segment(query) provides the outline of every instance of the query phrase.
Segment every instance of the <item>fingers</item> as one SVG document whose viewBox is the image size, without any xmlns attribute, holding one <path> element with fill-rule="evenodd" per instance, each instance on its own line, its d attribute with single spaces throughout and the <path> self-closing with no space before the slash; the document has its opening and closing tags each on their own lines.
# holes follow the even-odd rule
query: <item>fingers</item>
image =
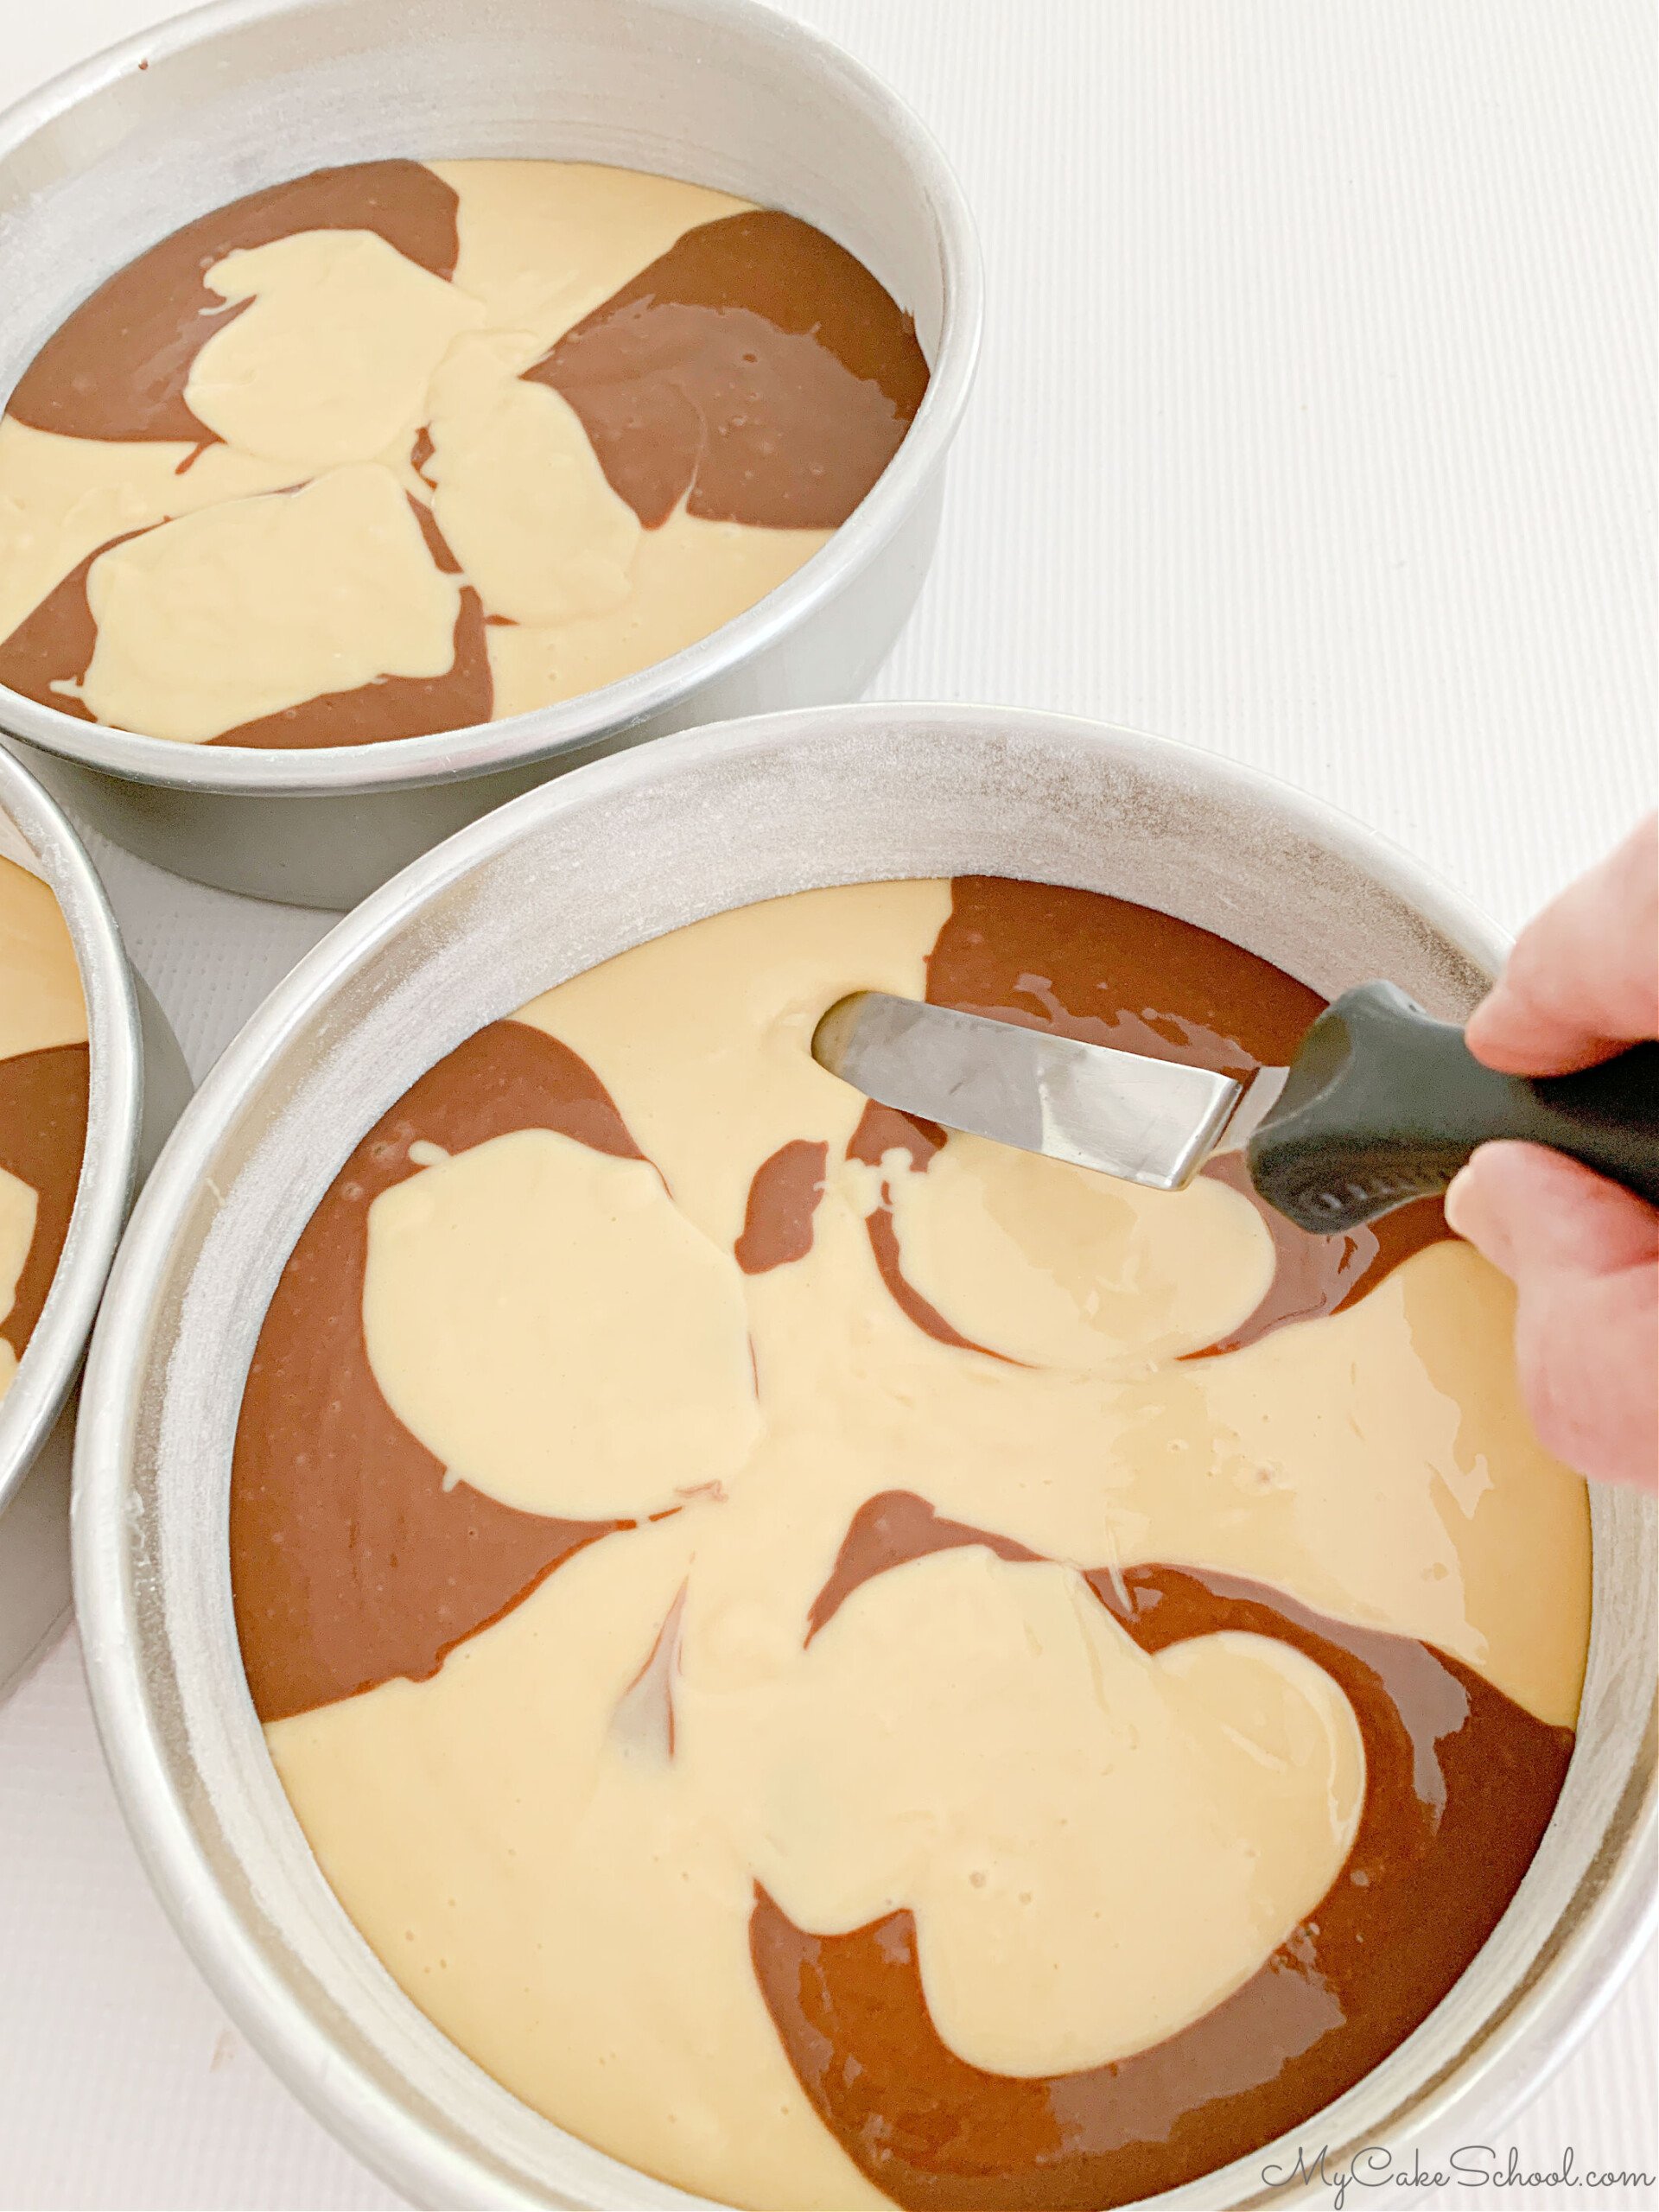
<svg viewBox="0 0 1659 2212">
<path fill-rule="evenodd" d="M 1471 1051 L 1488 1065 L 1505 1071 L 1536 1075 L 1567 1072 L 1605 1058 L 1632 1042 L 1659 1035 L 1659 817 L 1649 817 L 1608 859 L 1567 889 L 1522 932 L 1501 981 L 1470 1018 L 1465 1033 Z"/>
<path fill-rule="evenodd" d="M 1447 1220 L 1516 1284 L 1516 1354 L 1522 1393 L 1540 1439 L 1553 1453 L 1587 1476 L 1659 1488 L 1659 1211 L 1565 1157 L 1532 1146 L 1504 1143 L 1481 1147 L 1447 1192 Z M 1569 887 L 1522 933 L 1502 979 L 1466 1025 L 1469 1048 L 1492 1068 L 1527 1075 L 1563 1074 L 1602 1060 L 1632 1043 L 1659 1035 L 1659 818 L 1650 818 L 1597 868 Z"/>
<path fill-rule="evenodd" d="M 1514 1280 L 1524 1271 L 1554 1268 L 1587 1276 L 1610 1274 L 1659 1261 L 1659 1211 L 1560 1153 L 1529 1144 L 1502 1141 L 1480 1147 L 1446 1193 L 1446 1211 L 1451 1225 Z"/>
<path fill-rule="evenodd" d="M 1513 1280 L 1517 1290 L 1516 1353 L 1522 1394 L 1539 1439 L 1553 1454 L 1587 1476 L 1651 1489 L 1659 1484 L 1659 1212 L 1564 1156 L 1532 1146 L 1503 1142 L 1478 1149 L 1446 1195 L 1450 1224 Z"/>
</svg>

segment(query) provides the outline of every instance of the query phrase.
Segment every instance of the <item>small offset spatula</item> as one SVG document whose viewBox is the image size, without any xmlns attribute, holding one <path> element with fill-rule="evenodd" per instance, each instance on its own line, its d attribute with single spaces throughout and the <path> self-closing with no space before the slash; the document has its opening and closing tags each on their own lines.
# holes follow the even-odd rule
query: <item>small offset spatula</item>
<svg viewBox="0 0 1659 2212">
<path fill-rule="evenodd" d="M 1393 984 L 1372 982 L 1344 993 L 1314 1020 L 1289 1069 L 1261 1069 L 1244 1084 L 1201 1068 L 1155 1059 L 876 992 L 842 998 L 818 1022 L 811 1049 L 822 1065 L 877 1102 L 944 1125 L 1158 1189 L 1181 1189 L 1214 1153 L 1241 1150 L 1260 1196 L 1306 1231 L 1343 1233 L 1414 1198 L 1443 1191 L 1477 1146 L 1495 1139 L 1523 1139 L 1564 1153 L 1648 1200 L 1659 1205 L 1659 1044 L 1644 1043 L 1583 1072 L 1535 1080 L 1497 1074 L 1472 1058 L 1457 1026 L 1433 1019 Z"/>
</svg>

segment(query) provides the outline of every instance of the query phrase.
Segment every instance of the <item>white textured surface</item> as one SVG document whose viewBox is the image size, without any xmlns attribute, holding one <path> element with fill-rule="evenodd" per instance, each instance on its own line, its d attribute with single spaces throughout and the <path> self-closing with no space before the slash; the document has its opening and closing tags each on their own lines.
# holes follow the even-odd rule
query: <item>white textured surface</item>
<svg viewBox="0 0 1659 2212">
<path fill-rule="evenodd" d="M 1652 797 L 1655 778 L 1653 326 L 1654 16 L 1634 0 L 792 0 L 790 10 L 838 38 L 899 86 L 940 135 L 980 216 L 990 278 L 988 357 L 957 462 L 944 550 L 917 618 L 877 688 L 891 696 L 986 697 L 1069 709 L 1161 731 L 1273 770 L 1348 808 L 1417 852 L 1510 927 L 1615 838 Z M 73 1645 L 64 1644 L 0 1715 L 0 2207 L 381 2207 L 392 2202 L 277 2087 L 207 1997 L 149 1895 L 103 1776 Z M 118 912 L 199 1073 L 322 922 L 196 889 L 101 849 Z M 1579 2166 L 1659 2169 L 1653 1958 L 1552 2082 L 1493 2141 L 1496 2169 L 1548 2170 L 1570 2145 Z M 9 0 L 3 92 L 10 94 L 168 10 L 149 0 Z M 1357 2188 L 1348 2203 L 1607 2211 L 1652 2202 L 1653 2190 L 1486 2185 L 1472 2190 Z"/>
</svg>

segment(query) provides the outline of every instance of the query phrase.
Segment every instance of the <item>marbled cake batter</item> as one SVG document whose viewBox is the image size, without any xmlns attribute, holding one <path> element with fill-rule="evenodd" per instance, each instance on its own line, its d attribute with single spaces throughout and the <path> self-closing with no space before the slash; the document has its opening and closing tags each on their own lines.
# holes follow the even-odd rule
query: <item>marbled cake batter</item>
<svg viewBox="0 0 1659 2212">
<path fill-rule="evenodd" d="M 464 2050 L 535 2107 L 630 2164 L 719 2201 L 759 2206 L 1098 2207 L 1179 2185 L 1302 2120 L 1375 2065 L 1440 1999 L 1495 1925 L 1543 1832 L 1569 1757 L 1588 1630 L 1589 1544 L 1585 1489 L 1532 1440 L 1511 1370 L 1510 1289 L 1421 1203 L 1346 1239 L 1306 1239 L 1217 1173 L 1175 1195 L 1138 1191 L 870 1108 L 810 1058 L 817 1015 L 854 987 L 905 993 L 1240 1073 L 1287 1058 L 1320 1002 L 1285 975 L 1201 930 L 1094 894 L 974 879 L 818 891 L 715 918 L 623 955 L 477 1033 L 392 1108 L 344 1166 L 284 1268 L 248 1376 L 232 1484 L 232 1564 L 245 1663 L 276 1767 L 327 1878 L 389 1971 Z"/>
<path fill-rule="evenodd" d="M 73 944 L 49 887 L 26 868 L 0 854 L 0 1398 L 7 1392 L 42 1308 L 66 1239 L 78 1185 L 86 1128 L 89 1071 L 86 1014 Z"/>
<path fill-rule="evenodd" d="M 652 664 L 720 627 L 796 570 L 854 511 L 900 443 L 928 382 L 911 322 L 859 262 L 806 223 L 688 183 L 615 168 L 556 162 L 380 162 L 311 173 L 198 219 L 118 273 L 68 319 L 24 372 L 0 422 L 0 683 L 40 702 L 90 720 L 181 742 L 289 747 L 377 742 L 495 719 L 570 697 Z"/>
</svg>

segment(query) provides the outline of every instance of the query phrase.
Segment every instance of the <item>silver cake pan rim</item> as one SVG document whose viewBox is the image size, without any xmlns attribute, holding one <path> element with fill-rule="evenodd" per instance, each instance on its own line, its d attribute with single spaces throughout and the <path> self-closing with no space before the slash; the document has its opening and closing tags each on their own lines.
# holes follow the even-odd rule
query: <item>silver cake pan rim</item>
<svg viewBox="0 0 1659 2212">
<path fill-rule="evenodd" d="M 827 73 L 861 102 L 904 157 L 931 211 L 943 276 L 943 315 L 927 391 L 901 445 L 865 499 L 801 569 L 727 624 L 672 656 L 575 699 L 499 721 L 377 744 L 290 749 L 181 744 L 92 723 L 0 687 L 0 729 L 73 765 L 142 785 L 203 795 L 345 798 L 410 790 L 557 762 L 692 702 L 698 692 L 796 632 L 863 571 L 906 521 L 953 442 L 974 380 L 982 334 L 984 283 L 976 230 L 959 181 L 933 134 L 898 93 L 829 39 L 753 0 L 651 0 L 652 6 L 692 21 L 728 25 L 795 53 L 804 70 Z M 214 0 L 108 48 L 0 111 L 0 164 L 47 126 L 145 63 L 263 20 L 350 5 L 351 0 Z"/>
<path fill-rule="evenodd" d="M 86 1003 L 90 1071 L 86 1145 L 70 1225 L 47 1299 L 10 1389 L 0 1402 L 0 1506 L 3 1506 L 47 1437 L 69 1396 L 92 1330 L 135 1187 L 143 1110 L 144 1057 L 137 998 L 119 931 L 100 880 L 68 817 L 20 761 L 0 744 L 0 806 L 29 845 L 59 906 L 73 944 Z"/>
<path fill-rule="evenodd" d="M 1368 877 L 1449 951 L 1466 1003 L 1502 960 L 1505 939 L 1482 914 L 1410 856 L 1351 818 L 1260 772 L 1158 739 L 1056 715 L 992 707 L 872 705 L 780 713 L 703 730 L 594 765 L 524 796 L 459 832 L 376 893 L 299 963 L 228 1050 L 182 1123 L 137 1211 L 92 1355 L 96 1409 L 78 1451 L 77 1566 L 94 1705 L 125 1812 L 165 1904 L 214 1987 L 293 2088 L 356 2153 L 416 2202 L 682 2207 L 696 2202 L 556 2129 L 557 2182 L 509 2170 L 479 2136 L 459 2139 L 450 2113 L 346 2054 L 324 2013 L 276 1970 L 250 1907 L 233 1899 L 207 1859 L 204 1787 L 184 1788 L 168 1765 L 181 1728 L 144 1662 L 133 1516 L 134 1444 L 145 1378 L 145 1309 L 215 1147 L 291 1038 L 327 1026 L 331 999 L 382 950 L 431 918 L 440 903 L 563 816 L 603 817 L 655 785 L 688 793 L 716 772 L 813 779 L 818 756 L 842 741 L 872 766 L 899 732 L 938 762 L 940 780 L 976 772 L 955 760 L 980 731 L 1007 764 L 972 800 L 990 813 L 1016 780 L 1072 759 L 1142 775 L 1177 811 L 1193 793 L 1211 793 L 1248 828 L 1252 818 Z M 1389 2126 L 1396 2143 L 1423 2136 L 1483 2094 L 1486 2116 L 1526 2094 L 1583 2030 L 1653 1925 L 1652 1638 L 1604 1619 L 1602 1563 L 1630 1545 L 1652 1556 L 1653 1502 L 1597 1496 L 1597 1596 L 1589 1681 L 1634 1683 L 1646 1735 L 1618 1723 L 1611 1757 L 1618 1788 L 1564 1803 L 1510 1910 L 1456 1990 L 1389 2059 L 1319 2119 L 1338 2153 Z M 1171 2202 L 1205 2207 L 1282 2201 L 1262 2171 L 1296 2147 L 1281 2141 L 1175 2194 Z M 1552 1851 L 1573 1885 L 1570 1906 L 1540 1929 L 1540 1862 Z M 223 1703 L 240 1698 L 249 1758 L 264 1757 L 245 1687 L 226 1678 L 200 1688 Z M 1518 1961 L 1486 2012 L 1482 1967 L 1504 1941 Z M 1586 1802 L 1600 1828 L 1580 1836 Z"/>
</svg>

